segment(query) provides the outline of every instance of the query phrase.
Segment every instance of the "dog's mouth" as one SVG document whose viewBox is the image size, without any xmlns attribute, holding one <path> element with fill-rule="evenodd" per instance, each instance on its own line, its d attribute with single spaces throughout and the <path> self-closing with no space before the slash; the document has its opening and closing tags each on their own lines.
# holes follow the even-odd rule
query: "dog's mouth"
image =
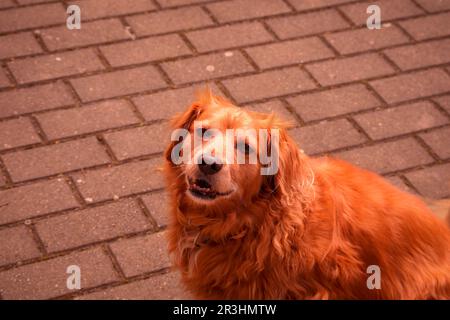
<svg viewBox="0 0 450 320">
<path fill-rule="evenodd" d="M 213 200 L 217 198 L 218 197 L 226 196 L 232 193 L 232 191 L 226 192 L 220 192 L 214 189 L 209 182 L 203 179 L 188 179 L 189 181 L 189 192 L 195 197 L 206 200 Z"/>
</svg>

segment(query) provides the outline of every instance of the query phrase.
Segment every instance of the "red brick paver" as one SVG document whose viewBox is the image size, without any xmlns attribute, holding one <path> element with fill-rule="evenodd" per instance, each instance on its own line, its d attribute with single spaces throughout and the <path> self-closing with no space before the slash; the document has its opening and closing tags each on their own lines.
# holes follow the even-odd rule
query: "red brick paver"
<svg viewBox="0 0 450 320">
<path fill-rule="evenodd" d="M 0 230 L 0 266 L 5 265 L 19 261 L 25 260 L 33 258 L 40 256 L 40 252 L 36 242 L 34 241 L 33 236 L 31 230 L 24 226 L 19 226 L 17 227 L 8 228 Z"/>
<path fill-rule="evenodd" d="M 162 192 L 154 192 L 156 193 L 149 194 L 141 197 L 148 211 L 158 227 L 166 226 L 169 222 L 167 211 L 169 210 L 168 199 L 167 195 Z"/>
<path fill-rule="evenodd" d="M 102 206 L 66 214 L 39 221 L 36 225 L 36 229 L 48 252 L 59 251 L 121 236 L 131 233 L 147 230 L 150 226 L 137 204 L 130 200 L 127 200 Z M 70 229 L 70 233 L 66 232 Z"/>
<path fill-rule="evenodd" d="M 49 109 L 72 105 L 74 104 L 74 99 L 67 87 L 61 82 L 54 82 L 49 84 L 21 88 L 14 90 L 9 90 L 0 92 L 0 105 L 2 106 L 0 109 L 0 117 L 7 117 Z"/>
<path fill-rule="evenodd" d="M 86 288 L 93 287 L 108 283 L 117 280 L 118 276 L 115 272 L 112 264 L 105 252 L 100 248 L 95 248 L 80 252 L 75 252 L 38 263 L 26 265 L 0 272 L 0 282 L 2 285 L 0 292 L 5 299 L 44 299 L 67 294 L 71 292 L 66 286 L 67 276 L 66 272 L 68 267 L 74 265 L 78 266 L 82 272 L 82 278 L 81 287 Z"/>
<path fill-rule="evenodd" d="M 87 49 L 58 54 L 54 54 L 46 56 L 41 56 L 34 58 L 28 58 L 20 60 L 15 60 L 9 63 L 8 66 L 19 83 L 26 83 L 63 77 L 104 69 L 103 65 L 92 49 Z"/>
<path fill-rule="evenodd" d="M 18 57 L 33 54 L 40 53 L 43 51 L 34 37 L 32 33 L 28 32 L 23 32 L 25 33 L 21 33 L 6 35 L 0 37 L 0 58 L 2 59 L 12 57 Z"/>
<path fill-rule="evenodd" d="M 0 191 L 1 200 L 0 215 L 0 223 L 4 224 L 31 218 L 37 216 L 51 213 L 73 208 L 80 206 L 79 205 L 66 182 L 62 179 L 55 179 L 48 181 L 44 181 L 25 185 Z"/>
<path fill-rule="evenodd" d="M 180 283 L 179 276 L 174 272 L 173 272 L 162 275 L 155 275 L 144 280 L 140 280 L 123 285 L 92 293 L 81 296 L 79 299 L 88 300 L 138 300 L 169 299 L 167 300 L 188 299 L 193 299 L 184 289 Z"/>
<path fill-rule="evenodd" d="M 41 142 L 41 140 L 33 127 L 31 121 L 27 118 L 17 118 L 19 119 L 8 120 L 0 123 L 0 150 L 10 149 L 11 148 L 28 145 Z"/>
<path fill-rule="evenodd" d="M 334 10 L 324 10 L 326 11 L 321 11 L 291 16 L 270 19 L 267 21 L 268 25 L 272 28 L 276 35 L 282 39 L 311 35 L 327 32 L 343 29 L 349 26 L 348 22 Z M 322 22 L 326 20 L 326 24 Z"/>
<path fill-rule="evenodd" d="M 344 119 L 338 119 L 340 120 L 329 121 L 325 121 L 321 123 L 296 129 L 290 132 L 291 134 L 301 147 L 307 154 L 316 154 L 327 151 L 330 151 L 348 146 L 357 145 L 366 141 L 365 137 L 354 128 L 351 123 Z"/>
<path fill-rule="evenodd" d="M 228 22 L 261 17 L 279 14 L 291 11 L 287 5 L 281 0 L 230 0 L 232 1 L 221 2 L 209 5 L 207 7 L 213 14 L 219 22 Z"/>
<path fill-rule="evenodd" d="M 79 140 L 75 140 L 37 148 L 33 149 L 17 151 L 12 153 L 5 154 L 2 158 L 11 176 L 13 181 L 20 181 L 29 180 L 84 168 L 108 163 L 110 160 L 105 151 L 95 138 L 90 137 Z"/>
<path fill-rule="evenodd" d="M 356 24 L 360 25 L 365 23 L 368 16 L 366 12 L 368 5 L 375 4 L 379 6 L 382 13 L 382 20 L 389 21 L 395 19 L 402 18 L 419 15 L 419 14 L 423 13 L 421 9 L 416 6 L 411 0 L 397 0 L 393 1 L 389 0 L 381 0 L 372 2 L 362 1 L 357 3 L 346 5 L 341 7 L 341 9 L 344 13 L 347 16 Z"/>
<path fill-rule="evenodd" d="M 187 33 L 187 37 L 199 52 L 203 52 L 221 49 L 231 48 L 241 46 L 254 44 L 271 41 L 273 38 L 260 23 L 256 22 L 246 23 L 228 25 L 215 28 L 210 28 L 198 31 L 194 31 Z"/>
<path fill-rule="evenodd" d="M 247 52 L 260 68 L 263 69 L 295 64 L 304 63 L 311 61 L 320 60 L 334 56 L 333 52 L 317 37 L 282 42 L 254 47 L 246 50 Z"/>
<path fill-rule="evenodd" d="M 0 4 L 0 299 L 167 299 L 192 298 L 181 284 L 178 272 L 172 270 L 166 247 L 166 227 L 170 223 L 168 202 L 160 170 L 163 152 L 169 138 L 169 118 L 189 106 L 196 90 L 207 83 L 217 95 L 225 96 L 248 110 L 273 112 L 292 123 L 291 135 L 307 154 L 336 156 L 386 176 L 391 183 L 405 191 L 432 198 L 450 197 L 450 1 L 444 0 L 175 0 L 2 0 Z M 69 30 L 66 26 L 66 7 L 69 3 L 81 5 L 82 30 Z M 366 29 L 367 8 L 371 3 L 381 6 L 382 30 Z M 67 269 L 71 264 L 81 267 L 81 291 L 66 288 Z"/>
<path fill-rule="evenodd" d="M 83 102 L 103 99 L 125 95 L 132 94 L 151 89 L 156 89 L 165 87 L 166 85 L 162 77 L 153 66 L 147 66 L 143 67 L 133 69 L 122 70 L 71 80 L 71 82 Z"/>
<path fill-rule="evenodd" d="M 106 134 L 104 136 L 106 141 L 111 148 L 117 159 L 123 160 L 162 152 L 170 141 L 170 137 L 164 134 L 169 131 L 168 123 L 160 123 L 147 126 L 124 130 Z M 133 144 L 129 142 L 133 140 Z"/>
<path fill-rule="evenodd" d="M 131 37 L 126 31 L 125 27 L 122 24 L 119 19 L 109 19 L 107 20 L 102 20 L 90 22 L 86 22 L 80 30 L 70 30 L 65 26 L 59 26 L 42 30 L 41 36 L 46 46 L 52 51 L 103 43 L 127 39 Z"/>
<path fill-rule="evenodd" d="M 158 233 L 121 240 L 111 244 L 111 250 L 115 255 L 125 274 L 128 277 L 165 268 L 170 267 L 170 263 L 167 251 L 166 239 L 166 235 L 163 231 Z"/>
<path fill-rule="evenodd" d="M 450 23 L 449 19 L 450 17 L 450 13 L 446 13 L 438 14 L 400 22 L 400 25 L 411 35 L 417 40 L 422 40 L 446 36 L 450 35 L 450 28 L 449 30 Z"/>
<path fill-rule="evenodd" d="M 25 29 L 36 28 L 44 26 L 64 23 L 66 18 L 64 6 L 60 3 L 50 3 L 41 5 L 28 7 L 14 8 L 0 12 L 0 33 L 16 31 Z"/>
<path fill-rule="evenodd" d="M 74 179 L 81 193 L 87 202 L 95 202 L 138 193 L 155 190 L 163 187 L 162 182 L 162 177 L 158 170 L 161 163 L 161 158 L 155 158 L 150 160 L 134 162 L 108 168 L 87 171 L 74 174 Z"/>
<path fill-rule="evenodd" d="M 103 130 L 121 127 L 139 122 L 139 118 L 134 113 L 132 108 L 128 102 L 124 100 L 108 100 L 103 102 L 86 105 L 80 108 L 74 108 L 42 113 L 36 116 L 43 130 L 49 139 L 55 139 L 90 133 Z"/>
</svg>

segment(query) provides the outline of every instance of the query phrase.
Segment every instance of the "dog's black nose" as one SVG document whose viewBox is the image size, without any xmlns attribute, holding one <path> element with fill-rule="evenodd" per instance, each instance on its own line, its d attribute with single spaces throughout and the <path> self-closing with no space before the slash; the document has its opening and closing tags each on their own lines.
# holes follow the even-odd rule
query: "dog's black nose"
<svg viewBox="0 0 450 320">
<path fill-rule="evenodd" d="M 200 170 L 206 175 L 211 175 L 216 173 L 220 171 L 223 166 L 223 165 L 220 161 L 220 160 L 212 156 L 207 155 L 203 155 L 200 160 L 198 165 Z"/>
</svg>

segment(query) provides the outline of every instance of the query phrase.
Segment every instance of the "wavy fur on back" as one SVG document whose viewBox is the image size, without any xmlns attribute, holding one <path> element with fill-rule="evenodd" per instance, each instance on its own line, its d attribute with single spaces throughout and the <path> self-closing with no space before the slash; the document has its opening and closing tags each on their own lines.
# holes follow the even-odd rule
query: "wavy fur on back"
<svg viewBox="0 0 450 320">
<path fill-rule="evenodd" d="M 280 163 L 278 174 L 253 182 L 259 185 L 257 191 L 249 196 L 209 205 L 196 205 L 186 197 L 187 186 L 183 165 L 177 166 L 170 161 L 171 144 L 166 151 L 165 171 L 171 207 L 171 220 L 168 229 L 170 251 L 187 287 L 198 298 L 217 299 L 450 299 L 450 229 L 431 213 L 420 199 L 397 189 L 378 175 L 333 158 L 311 158 L 303 154 L 286 132 L 284 124 L 275 117 L 248 112 L 252 119 L 261 118 L 262 126 L 281 129 L 279 153 Z M 229 116 L 243 111 L 222 99 L 213 96 L 207 92 L 183 114 L 176 116 L 173 122 L 174 128 L 189 128 L 194 120 L 201 116 L 208 117 L 206 110 L 212 106 L 226 110 Z M 379 265 L 381 272 L 381 289 L 368 290 L 366 282 L 370 275 L 366 271 L 369 265 Z"/>
</svg>

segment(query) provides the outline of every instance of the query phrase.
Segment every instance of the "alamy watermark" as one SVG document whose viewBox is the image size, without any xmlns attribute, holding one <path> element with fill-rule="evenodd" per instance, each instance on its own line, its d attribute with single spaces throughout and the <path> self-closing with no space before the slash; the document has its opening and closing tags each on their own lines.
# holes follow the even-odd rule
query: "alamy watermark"
<svg viewBox="0 0 450 320">
<path fill-rule="evenodd" d="M 369 5 L 366 12 L 371 15 L 367 18 L 366 24 L 367 28 L 371 30 L 376 29 L 381 29 L 381 10 L 379 6 L 377 5 Z"/>
<path fill-rule="evenodd" d="M 367 288 L 370 290 L 379 289 L 377 290 L 381 289 L 381 270 L 379 266 L 377 265 L 370 265 L 369 267 L 368 265 L 366 272 L 369 274 L 371 274 L 368 278 L 366 282 Z"/>
<path fill-rule="evenodd" d="M 66 12 L 68 15 L 66 22 L 66 25 L 69 30 L 80 29 L 81 29 L 81 10 L 79 6 L 77 5 L 70 5 L 69 7 L 68 5 Z"/>
<path fill-rule="evenodd" d="M 80 290 L 81 288 L 81 270 L 79 266 L 75 265 L 71 265 L 67 267 L 66 272 L 69 275 L 66 281 L 66 287 L 70 290 Z"/>
</svg>

